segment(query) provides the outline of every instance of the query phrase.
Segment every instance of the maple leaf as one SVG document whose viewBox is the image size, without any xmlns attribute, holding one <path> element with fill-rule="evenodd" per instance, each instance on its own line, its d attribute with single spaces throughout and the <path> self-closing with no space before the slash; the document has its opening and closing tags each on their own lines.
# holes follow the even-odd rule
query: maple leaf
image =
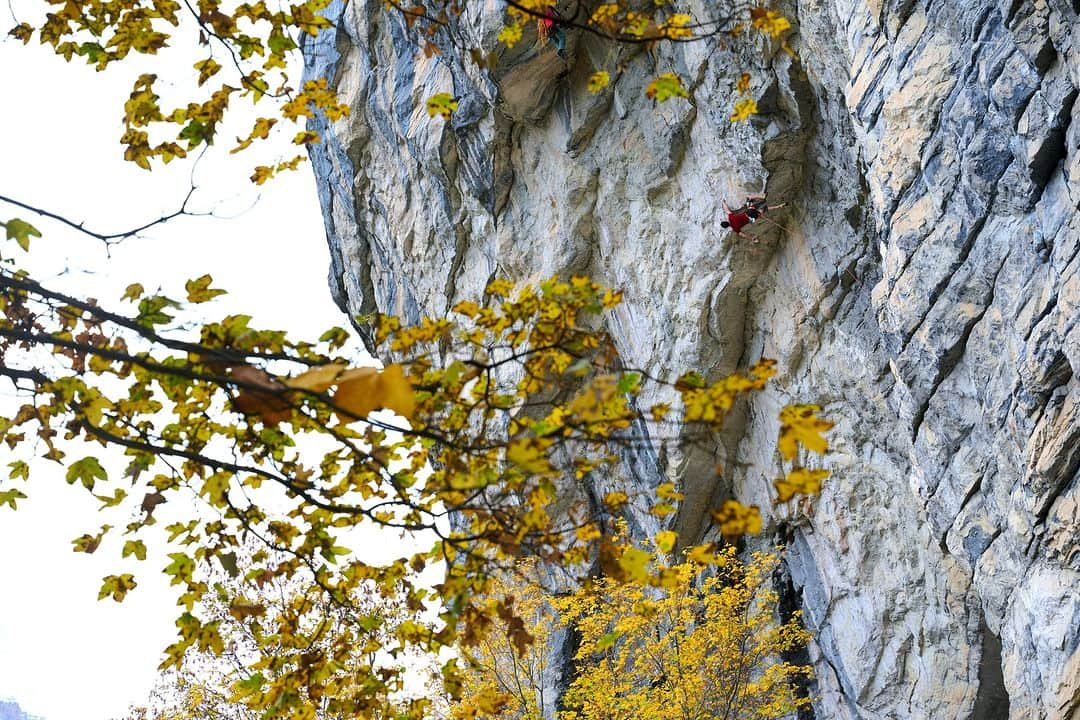
<svg viewBox="0 0 1080 720">
<path fill-rule="evenodd" d="M 447 93 L 438 93 L 429 98 L 426 103 L 427 111 L 430 117 L 440 116 L 445 120 L 449 120 L 452 115 L 458 108 L 458 103 L 457 99 Z"/>
<path fill-rule="evenodd" d="M 41 237 L 41 233 L 31 224 L 17 218 L 13 218 L 4 223 L 0 223 L 4 225 L 7 239 L 14 239 L 24 251 L 29 251 L 29 241 L 30 237 Z"/>
<path fill-rule="evenodd" d="M 796 467 L 783 478 L 777 478 L 773 482 L 778 494 L 778 502 L 786 502 L 797 494 L 808 495 L 817 495 L 821 492 L 822 481 L 830 475 L 829 470 L 819 469 L 809 469 L 801 467 Z"/>
<path fill-rule="evenodd" d="M 140 508 L 146 515 L 147 520 L 151 519 L 157 506 L 166 502 L 165 496 L 159 491 L 146 494 L 141 503 Z"/>
<path fill-rule="evenodd" d="M 664 102 L 674 97 L 689 98 L 689 93 L 683 85 L 681 78 L 673 73 L 665 73 L 653 79 L 646 87 L 646 96 L 651 99 L 657 102 Z"/>
<path fill-rule="evenodd" d="M 257 185 L 261 185 L 264 183 L 274 175 L 274 169 L 268 166 L 257 166 L 250 178 L 251 182 Z"/>
<path fill-rule="evenodd" d="M 678 537 L 676 532 L 668 530 L 657 533 L 655 540 L 657 549 L 661 552 L 666 553 L 670 552 L 674 547 Z"/>
<path fill-rule="evenodd" d="M 233 402 L 234 409 L 246 415 L 254 415 L 260 418 L 265 425 L 273 425 L 286 420 L 292 413 L 291 404 L 279 393 L 286 387 L 261 369 L 245 365 L 233 368 L 230 376 L 247 387 L 240 388 Z"/>
<path fill-rule="evenodd" d="M 606 71 L 599 71 L 593 73 L 588 80 L 587 87 L 588 92 L 594 94 L 598 93 L 610 84 L 610 74 Z"/>
<path fill-rule="evenodd" d="M 117 602 L 122 602 L 129 591 L 135 588 L 137 584 L 131 573 L 127 573 L 120 575 L 110 575 L 105 577 L 97 598 L 100 600 L 110 596 Z"/>
<path fill-rule="evenodd" d="M 200 87 L 211 77 L 221 70 L 221 65 L 212 58 L 207 58 L 197 62 L 193 66 L 199 73 L 197 82 Z"/>
<path fill-rule="evenodd" d="M 11 29 L 8 34 L 10 36 L 22 41 L 24 45 L 29 43 L 32 37 L 34 28 L 28 24 L 24 22 Z"/>
<path fill-rule="evenodd" d="M 66 480 L 70 485 L 79 480 L 87 490 L 92 490 L 97 480 L 103 481 L 107 479 L 107 474 L 96 457 L 85 457 L 71 464 L 66 474 Z"/>
<path fill-rule="evenodd" d="M 648 565 L 652 559 L 651 554 L 638 548 L 628 547 L 622 553 L 618 562 L 619 566 L 630 580 L 643 584 L 647 582 L 649 577 Z"/>
<path fill-rule="evenodd" d="M 815 453 L 827 453 L 828 443 L 821 433 L 833 428 L 833 423 L 817 417 L 817 413 L 821 412 L 821 406 L 814 404 L 797 404 L 787 406 L 780 411 L 779 418 L 781 426 L 778 442 L 778 447 L 784 458 L 791 460 L 797 456 L 799 443 Z"/>
<path fill-rule="evenodd" d="M 196 304 L 206 302 L 220 295 L 226 294 L 225 290 L 209 288 L 213 278 L 208 274 L 204 274 L 198 278 L 189 280 L 185 284 L 185 288 L 188 301 Z"/>
</svg>

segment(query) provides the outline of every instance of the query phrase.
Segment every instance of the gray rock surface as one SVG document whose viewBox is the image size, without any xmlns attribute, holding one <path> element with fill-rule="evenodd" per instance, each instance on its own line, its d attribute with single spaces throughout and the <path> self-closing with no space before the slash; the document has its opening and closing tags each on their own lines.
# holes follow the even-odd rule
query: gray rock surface
<svg viewBox="0 0 1080 720">
<path fill-rule="evenodd" d="M 458 299 L 476 296 L 494 274 L 526 282 L 555 274 L 585 273 L 626 292 L 610 328 L 627 363 L 651 369 L 697 367 L 715 377 L 766 355 L 780 360 L 779 381 L 736 415 L 713 452 L 639 459 L 625 482 L 649 484 L 677 476 L 690 497 L 675 524 L 685 537 L 708 533 L 706 509 L 727 492 L 770 509 L 769 529 L 787 544 L 786 565 L 815 639 L 818 718 L 1080 718 L 1080 186 L 1080 4 L 1074 0 L 800 0 L 780 7 L 794 21 L 795 60 L 761 37 L 749 44 L 687 44 L 647 53 L 572 34 L 566 62 L 527 36 L 491 74 L 479 71 L 452 44 L 428 58 L 383 3 L 336 0 L 328 10 L 338 29 L 307 44 L 308 73 L 329 78 L 353 109 L 313 152 L 333 260 L 330 288 L 348 313 L 441 314 Z M 828 487 L 816 502 L 774 507 L 776 411 L 790 400 L 821 402 L 835 421 Z M 764 189 L 790 205 L 741 240 L 721 228 L 722 201 Z M 499 2 L 469 3 L 458 29 L 470 43 L 493 49 L 501 22 Z M 693 98 L 654 106 L 642 93 L 649 77 L 667 70 L 688 78 Z M 740 71 L 752 72 L 761 113 L 746 124 L 728 122 Z M 460 108 L 450 123 L 427 119 L 423 101 L 437 91 L 460 97 Z M 591 71 L 621 67 L 599 97 L 584 90 Z M 716 5 L 690 0 L 698 16 L 709 17 Z M 711 470 L 718 459 L 729 470 L 719 487 Z"/>
</svg>

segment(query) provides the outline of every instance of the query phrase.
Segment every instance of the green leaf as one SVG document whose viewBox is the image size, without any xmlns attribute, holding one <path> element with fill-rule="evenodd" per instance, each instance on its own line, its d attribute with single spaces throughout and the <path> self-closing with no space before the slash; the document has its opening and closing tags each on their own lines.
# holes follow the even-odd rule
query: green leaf
<svg viewBox="0 0 1080 720">
<path fill-rule="evenodd" d="M 639 390 L 641 376 L 640 373 L 632 372 L 622 375 L 619 379 L 617 386 L 617 391 L 622 394 L 636 394 Z"/>
<path fill-rule="evenodd" d="M 122 557 L 126 558 L 133 555 L 140 561 L 146 559 L 146 547 L 142 540 L 130 540 L 125 542 L 122 551 Z"/>
<path fill-rule="evenodd" d="M 134 283 L 127 286 L 124 293 L 121 298 L 123 300 L 129 299 L 134 301 L 139 299 L 145 292 L 143 284 L 138 283 Z"/>
<path fill-rule="evenodd" d="M 11 490 L 0 492 L 0 508 L 4 505 L 9 505 L 13 510 L 17 509 L 16 500 L 21 499 L 25 499 L 27 496 L 19 490 L 15 490 Z"/>
<path fill-rule="evenodd" d="M 602 652 L 613 646 L 618 638 L 618 634 L 615 632 L 609 632 L 601 637 L 596 644 L 596 652 Z"/>
<path fill-rule="evenodd" d="M 8 464 L 11 469 L 9 476 L 10 479 L 19 479 L 28 480 L 29 476 L 29 465 L 24 461 L 19 460 Z"/>
<path fill-rule="evenodd" d="M 141 325 L 151 328 L 155 325 L 169 323 L 174 317 L 163 311 L 167 308 L 180 306 L 176 302 L 166 297 L 158 295 L 139 300 L 136 322 Z"/>
<path fill-rule="evenodd" d="M 235 683 L 234 687 L 238 694 L 244 696 L 252 694 L 257 692 L 261 689 L 265 682 L 263 674 L 256 672 L 245 679 Z"/>
<path fill-rule="evenodd" d="M 428 113 L 430 117 L 440 116 L 445 120 L 449 120 L 452 115 L 458 108 L 458 103 L 457 99 L 447 93 L 438 93 L 429 98 L 426 103 Z"/>
<path fill-rule="evenodd" d="M 646 96 L 658 102 L 664 102 L 673 97 L 689 98 L 689 93 L 683 85 L 681 78 L 673 73 L 665 73 L 651 80 L 646 89 Z"/>
<path fill-rule="evenodd" d="M 6 239 L 14 239 L 24 251 L 29 251 L 29 237 L 41 237 L 41 233 L 32 225 L 24 221 L 17 218 L 12 218 L 5 223 L 6 235 Z"/>
<path fill-rule="evenodd" d="M 117 488 L 114 492 L 113 496 L 95 494 L 95 497 L 103 503 L 101 509 L 118 506 L 127 496 L 127 492 L 121 488 Z"/>
<path fill-rule="evenodd" d="M 96 458 L 92 457 L 86 457 L 75 462 L 70 465 L 66 474 L 66 480 L 70 485 L 79 480 L 87 490 L 92 490 L 96 480 L 107 481 L 107 473 Z"/>
</svg>

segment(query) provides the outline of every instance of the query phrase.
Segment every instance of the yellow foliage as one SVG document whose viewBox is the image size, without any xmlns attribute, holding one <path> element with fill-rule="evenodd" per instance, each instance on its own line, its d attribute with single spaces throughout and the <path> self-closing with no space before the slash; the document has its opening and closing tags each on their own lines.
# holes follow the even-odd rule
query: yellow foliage
<svg viewBox="0 0 1080 720">
<path fill-rule="evenodd" d="M 754 28 L 775 38 L 777 38 L 791 27 L 790 21 L 775 10 L 756 7 L 751 9 L 751 23 Z"/>
<path fill-rule="evenodd" d="M 809 637 L 796 618 L 782 625 L 773 619 L 777 596 L 770 588 L 776 557 L 755 553 L 747 564 L 739 561 L 729 547 L 719 570 L 712 573 L 693 563 L 683 563 L 671 567 L 672 581 L 665 587 L 653 590 L 602 578 L 555 604 L 564 623 L 573 626 L 581 636 L 575 672 L 563 701 L 568 710 L 559 714 L 560 720 L 603 720 L 607 718 L 663 718 L 667 720 L 691 720 L 699 718 L 779 718 L 809 705 L 809 700 L 796 691 L 794 683 L 809 676 L 809 668 L 781 662 L 779 656 L 803 646 Z"/>
<path fill-rule="evenodd" d="M 670 552 L 674 547 L 678 537 L 677 533 L 673 531 L 662 531 L 656 535 L 655 541 L 657 549 L 661 552 L 664 553 Z"/>
<path fill-rule="evenodd" d="M 458 108 L 458 102 L 454 97 L 446 93 L 438 93 L 428 99 L 426 105 L 429 116 L 433 117 L 437 115 L 441 116 L 445 120 L 449 120 L 452 115 Z"/>
<path fill-rule="evenodd" d="M 608 86 L 610 82 L 610 74 L 606 71 L 599 71 L 592 74 L 589 79 L 587 86 L 588 92 L 595 94 L 599 92 L 604 88 Z"/>
<path fill-rule="evenodd" d="M 523 25 L 515 23 L 504 26 L 499 33 L 497 39 L 509 48 L 513 48 L 521 38 L 523 33 Z"/>
<path fill-rule="evenodd" d="M 797 494 L 812 496 L 820 493 L 823 480 L 829 476 L 830 471 L 822 469 L 809 469 L 801 467 L 795 467 L 786 477 L 773 480 L 778 496 L 778 502 L 786 502 Z"/>
<path fill-rule="evenodd" d="M 664 102 L 669 99 L 674 97 L 689 98 L 689 93 L 684 86 L 681 79 L 675 73 L 665 73 L 651 80 L 646 89 L 646 96 L 658 102 Z"/>
<path fill-rule="evenodd" d="M 566 596 L 550 597 L 535 583 L 536 563 L 520 564 L 513 577 L 497 581 L 489 588 L 494 597 L 511 597 L 535 642 L 522 651 L 506 640 L 507 626 L 501 621 L 492 624 L 474 648 L 463 651 L 468 659 L 464 694 L 451 710 L 454 718 L 488 717 L 500 720 L 537 720 L 553 713 L 560 720 L 607 720 L 611 718 L 681 720 L 708 718 L 758 719 L 779 718 L 809 706 L 809 699 L 796 687 L 810 676 L 810 668 L 785 662 L 780 657 L 804 646 L 810 635 L 800 627 L 797 615 L 784 624 L 775 621 L 776 594 L 771 589 L 771 575 L 777 564 L 775 556 L 759 553 L 742 563 L 730 547 L 720 553 L 712 571 L 690 561 L 663 568 L 667 581 L 655 588 L 603 578 L 593 579 Z M 561 710 L 543 685 L 552 633 L 560 624 L 577 631 L 581 640 Z M 639 550 L 628 564 L 660 562 L 650 554 Z"/>
<path fill-rule="evenodd" d="M 733 539 L 746 534 L 756 534 L 761 532 L 762 526 L 760 511 L 756 506 L 745 506 L 734 500 L 725 500 L 719 509 L 712 512 L 713 519 L 718 525 L 722 535 L 726 538 Z"/>
<path fill-rule="evenodd" d="M 784 458 L 791 460 L 797 456 L 799 444 L 814 452 L 822 454 L 828 452 L 828 443 L 821 433 L 832 428 L 834 423 L 818 418 L 817 414 L 823 409 L 818 405 L 812 404 L 788 405 L 780 411 L 779 417 L 781 425 L 778 447 Z"/>
<path fill-rule="evenodd" d="M 758 109 L 754 98 L 745 98 L 736 102 L 733 113 L 729 119 L 733 122 L 738 122 L 747 120 L 752 115 L 757 113 Z"/>
</svg>

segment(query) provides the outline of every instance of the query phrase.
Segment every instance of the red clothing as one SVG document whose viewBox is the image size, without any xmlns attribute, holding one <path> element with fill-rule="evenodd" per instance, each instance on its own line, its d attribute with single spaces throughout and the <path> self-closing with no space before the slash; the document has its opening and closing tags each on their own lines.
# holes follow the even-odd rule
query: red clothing
<svg viewBox="0 0 1080 720">
<path fill-rule="evenodd" d="M 738 233 L 747 225 L 754 221 L 746 211 L 735 211 L 727 213 L 727 218 L 730 228 L 733 232 Z"/>
</svg>

